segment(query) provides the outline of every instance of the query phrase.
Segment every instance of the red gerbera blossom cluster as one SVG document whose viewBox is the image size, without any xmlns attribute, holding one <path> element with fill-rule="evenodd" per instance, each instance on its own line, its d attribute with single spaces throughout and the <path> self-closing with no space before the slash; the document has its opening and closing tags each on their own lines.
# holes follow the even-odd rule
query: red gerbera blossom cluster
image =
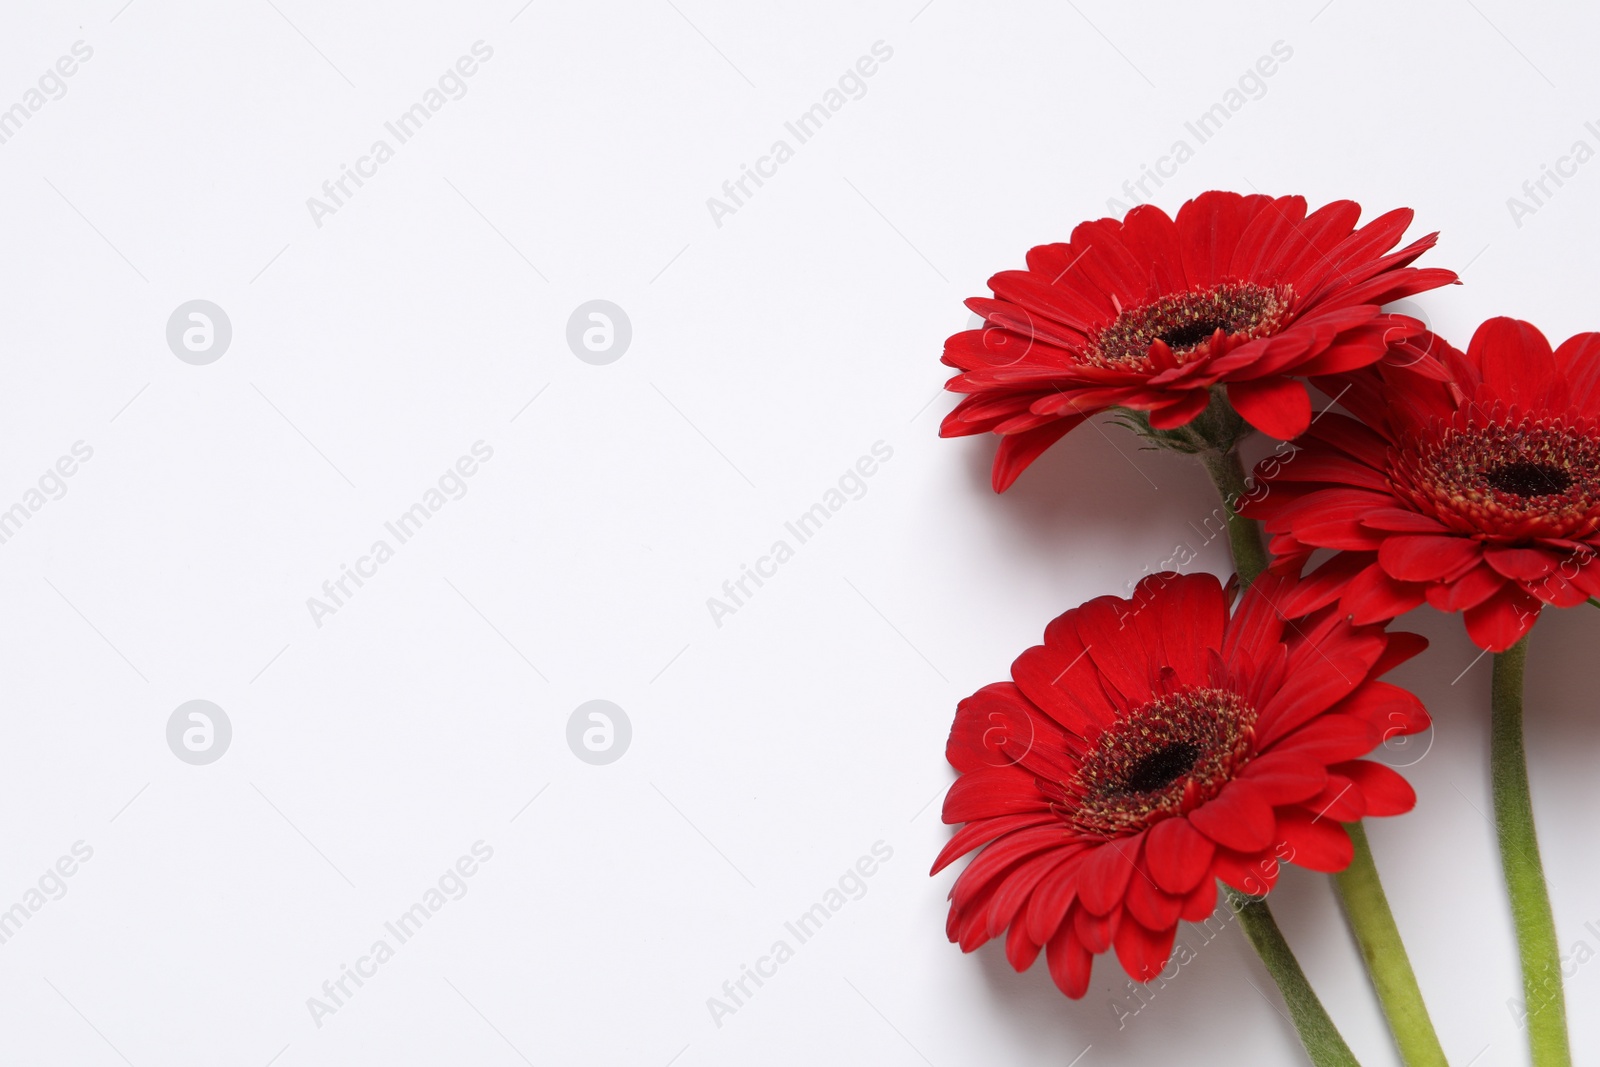
<svg viewBox="0 0 1600 1067">
<path fill-rule="evenodd" d="M 1071 998 L 1085 994 L 1094 955 L 1112 949 L 1133 979 L 1148 980 L 1166 966 L 1179 920 L 1201 921 L 1217 906 L 1217 880 L 1251 895 L 1270 890 L 1284 861 L 1321 871 L 1341 871 L 1351 860 L 1352 844 L 1341 822 L 1411 810 L 1415 794 L 1397 772 L 1363 757 L 1388 737 L 1423 730 L 1429 718 L 1417 698 L 1377 678 L 1426 647 L 1421 637 L 1353 624 L 1330 609 L 1290 626 L 1274 605 L 1291 590 L 1286 579 L 1264 577 L 1249 589 L 1231 615 L 1221 582 L 1207 574 L 1146 577 L 1132 599 L 1101 597 L 1058 617 L 1046 629 L 1044 644 L 1027 650 L 1012 666 L 1012 681 L 987 686 L 960 704 L 946 755 L 959 774 L 943 806 L 946 823 L 966 823 L 939 855 L 933 871 L 982 846 L 953 886 L 947 932 L 967 952 L 1005 933 L 1007 958 L 1018 971 L 1029 968 L 1043 949 L 1055 984 Z"/>
<path fill-rule="evenodd" d="M 1143 580 L 1132 600 L 1104 596 L 1060 616 L 1012 666 L 1010 681 L 987 686 L 959 704 L 946 755 L 959 774 L 944 803 L 944 821 L 962 825 L 939 855 L 934 872 L 976 851 L 951 888 L 947 935 L 967 952 L 1002 936 L 1009 962 L 1024 971 L 1043 953 L 1055 984 L 1074 999 L 1086 992 L 1095 955 L 1113 951 L 1133 980 L 1154 980 L 1172 957 L 1178 925 L 1212 916 L 1220 885 L 1286 1001 L 1313 1063 L 1355 1062 L 1262 900 L 1287 862 L 1331 873 L 1405 1062 L 1442 1063 L 1446 1057 L 1397 933 L 1360 820 L 1410 811 L 1416 797 L 1398 773 L 1366 757 L 1385 739 L 1425 729 L 1429 718 L 1417 698 L 1379 678 L 1426 646 L 1417 635 L 1385 632 L 1388 622 L 1423 603 L 1463 615 L 1469 636 L 1494 656 L 1489 761 L 1499 850 L 1517 933 L 1529 1050 L 1536 1065 L 1570 1064 L 1559 942 L 1539 855 L 1522 734 L 1522 688 L 1529 632 L 1544 606 L 1600 605 L 1600 333 L 1581 334 L 1554 348 L 1532 324 L 1502 317 L 1482 324 L 1463 353 L 1383 304 L 1456 280 L 1453 272 L 1410 267 L 1434 234 L 1393 252 L 1412 215 L 1399 209 L 1357 229 L 1358 205 L 1343 200 L 1307 214 L 1305 200 L 1208 192 L 1184 205 L 1174 220 L 1152 206 L 1078 226 L 1069 242 L 1032 249 L 1025 269 L 991 278 L 995 298 L 968 301 L 986 323 L 948 339 L 943 360 L 961 371 L 946 387 L 965 395 L 941 426 L 945 437 L 993 431 L 1001 437 L 992 479 L 997 492 L 1077 423 L 1106 410 L 1156 446 L 1196 455 L 1214 483 L 1243 595 L 1233 610 L 1218 578 L 1164 573 Z M 1287 441 L 1247 479 L 1238 446 L 1253 427 Z M 1314 419 L 1307 387 L 1322 389 L 1335 403 Z"/>
<path fill-rule="evenodd" d="M 1266 524 L 1277 569 L 1298 574 L 1316 548 L 1339 551 L 1312 574 L 1289 609 L 1309 611 L 1334 600 L 1359 623 L 1382 622 L 1427 602 L 1443 611 L 1461 611 L 1473 642 L 1496 653 L 1511 647 L 1533 626 L 1543 605 L 1574 606 L 1600 594 L 1600 333 L 1579 334 L 1554 349 L 1535 326 L 1508 317 L 1485 321 L 1463 354 L 1434 336 L 1397 347 L 1389 361 L 1327 386 L 1357 418 L 1329 414 L 1309 429 L 1298 452 L 1260 475 L 1268 491 L 1242 509 Z M 1405 365 L 1425 355 L 1443 362 L 1452 380 L 1442 383 L 1412 374 Z"/>
<path fill-rule="evenodd" d="M 1191 423 L 1212 404 L 1214 387 L 1225 387 L 1228 401 L 1249 424 L 1284 440 L 1304 432 L 1310 420 L 1310 398 L 1296 376 L 1330 375 L 1371 364 L 1383 355 L 1387 343 L 1422 331 L 1415 319 L 1382 313 L 1382 304 L 1456 281 L 1453 271 L 1408 266 L 1436 242 L 1434 233 L 1392 252 L 1413 217 L 1409 208 L 1390 211 L 1358 229 L 1359 204 L 1339 200 L 1308 214 L 1306 199 L 1212 191 L 1184 204 L 1174 220 L 1152 205 L 1137 206 L 1121 221 L 1107 218 L 1078 225 L 1068 242 L 1036 247 L 1027 254 L 1027 270 L 1002 272 L 989 280 L 995 299 L 974 298 L 966 304 L 987 321 L 985 327 L 956 334 L 947 340 L 942 361 L 960 371 L 946 387 L 966 396 L 944 421 L 940 432 L 947 437 L 993 432 L 1002 436 L 993 471 L 994 488 L 1003 492 L 1040 453 L 1085 419 L 1114 407 L 1143 413 L 1154 430 L 1171 430 Z"/>
</svg>

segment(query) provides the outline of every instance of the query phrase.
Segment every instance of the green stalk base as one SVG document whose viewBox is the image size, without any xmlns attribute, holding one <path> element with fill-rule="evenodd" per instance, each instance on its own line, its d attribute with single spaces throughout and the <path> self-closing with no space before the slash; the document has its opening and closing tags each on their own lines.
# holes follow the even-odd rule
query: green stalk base
<svg viewBox="0 0 1600 1067">
<path fill-rule="evenodd" d="M 1523 734 L 1523 687 L 1528 641 L 1526 636 L 1508 650 L 1495 655 L 1492 681 L 1491 768 L 1496 829 L 1519 949 L 1526 1006 L 1525 1024 L 1534 1067 L 1569 1067 L 1571 1063 L 1559 947 L 1534 824 Z"/>
<path fill-rule="evenodd" d="M 1237 449 L 1224 452 L 1215 450 L 1197 453 L 1222 498 L 1231 550 L 1241 587 L 1246 589 L 1267 567 L 1271 559 L 1264 544 L 1259 523 L 1241 516 L 1236 510 L 1249 492 L 1247 478 Z"/>
<path fill-rule="evenodd" d="M 1224 887 L 1224 892 L 1263 963 L 1277 984 L 1304 1047 L 1314 1067 L 1359 1067 L 1358 1061 L 1342 1037 L 1311 986 L 1264 900 Z"/>
<path fill-rule="evenodd" d="M 1448 1062 L 1434 1028 L 1380 880 L 1362 822 L 1345 824 L 1356 850 L 1350 866 L 1333 877 L 1340 900 L 1404 1063 L 1409 1067 L 1448 1067 Z"/>
</svg>

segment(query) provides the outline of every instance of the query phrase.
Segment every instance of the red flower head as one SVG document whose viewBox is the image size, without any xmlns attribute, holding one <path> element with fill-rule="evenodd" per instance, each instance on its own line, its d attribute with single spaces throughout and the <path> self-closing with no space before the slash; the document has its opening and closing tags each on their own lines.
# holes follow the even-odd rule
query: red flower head
<svg viewBox="0 0 1600 1067">
<path fill-rule="evenodd" d="M 1011 965 L 1024 971 L 1044 948 L 1052 978 L 1074 999 L 1086 992 L 1093 955 L 1113 949 L 1131 977 L 1148 981 L 1166 965 L 1180 920 L 1201 921 L 1217 906 L 1216 878 L 1247 894 L 1266 893 L 1286 861 L 1321 871 L 1341 870 L 1352 860 L 1352 843 L 1340 822 L 1408 811 L 1416 797 L 1393 769 L 1360 759 L 1389 736 L 1422 731 L 1429 719 L 1417 698 L 1376 678 L 1426 646 L 1420 637 L 1354 625 L 1330 611 L 1291 625 L 1272 605 L 1288 588 L 1287 580 L 1267 575 L 1255 582 L 1231 618 L 1222 586 L 1214 576 L 1165 574 L 1145 578 L 1131 600 L 1104 596 L 1059 616 L 1011 668 L 1013 681 L 989 685 L 960 703 L 946 755 L 959 774 L 943 805 L 946 823 L 966 823 L 939 855 L 933 871 L 984 845 L 953 886 L 947 932 L 967 952 L 1004 932 Z"/>
<path fill-rule="evenodd" d="M 942 361 L 960 370 L 946 388 L 967 395 L 942 423 L 941 434 L 950 437 L 994 431 L 1002 436 L 994 467 L 993 486 L 1001 492 L 1045 449 L 1086 418 L 1115 407 L 1145 412 L 1153 429 L 1170 430 L 1190 423 L 1208 407 L 1214 385 L 1226 384 L 1228 399 L 1249 424 L 1285 440 L 1304 431 L 1310 419 L 1309 396 L 1292 376 L 1327 375 L 1370 364 L 1382 357 L 1387 341 L 1421 331 L 1415 319 L 1381 314 L 1382 304 L 1456 281 L 1453 271 L 1406 266 L 1435 243 L 1433 234 L 1390 254 L 1413 217 L 1410 209 L 1397 209 L 1355 230 L 1361 207 L 1350 201 L 1336 201 L 1308 215 L 1305 199 L 1212 191 L 1184 204 L 1175 221 L 1151 204 L 1133 208 L 1122 221 L 1106 218 L 1078 225 L 1068 243 L 1037 246 L 1027 255 L 1027 270 L 1002 272 L 989 280 L 996 299 L 971 298 L 966 305 L 986 320 L 985 328 L 958 333 L 947 340 Z"/>
<path fill-rule="evenodd" d="M 1357 623 L 1385 622 L 1427 601 L 1443 611 L 1462 611 L 1470 637 L 1480 648 L 1504 652 L 1531 628 L 1544 604 L 1572 607 L 1600 591 L 1600 333 L 1578 334 L 1555 350 L 1532 324 L 1500 317 L 1480 325 L 1465 355 L 1431 335 L 1395 348 L 1400 363 L 1428 353 L 1444 364 L 1454 381 L 1438 383 L 1386 363 L 1327 386 L 1361 421 L 1333 415 L 1319 421 L 1273 475 L 1257 472 L 1267 489 L 1244 513 L 1265 520 L 1277 569 L 1298 571 L 1317 547 L 1341 550 L 1315 572 L 1286 609 L 1311 610 L 1336 598 Z"/>
</svg>

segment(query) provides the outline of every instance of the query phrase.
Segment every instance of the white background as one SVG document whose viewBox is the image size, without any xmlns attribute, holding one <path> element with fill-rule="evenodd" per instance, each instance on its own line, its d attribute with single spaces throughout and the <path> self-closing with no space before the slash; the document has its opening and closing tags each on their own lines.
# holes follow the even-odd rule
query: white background
<svg viewBox="0 0 1600 1067">
<path fill-rule="evenodd" d="M 0 150 L 5 219 L 0 330 L 0 509 L 17 502 L 80 439 L 94 455 L 0 550 L 4 743 L 0 748 L 0 909 L 12 905 L 80 839 L 94 855 L 0 950 L 0 1061 L 31 1065 L 638 1064 L 1121 1064 L 1298 1062 L 1295 1040 L 1243 938 L 1230 931 L 1120 1031 L 1111 1003 L 1127 986 L 1109 959 L 1078 1004 L 1056 994 L 1043 969 L 1015 976 L 994 944 L 967 958 L 943 939 L 944 897 L 955 872 L 926 876 L 942 842 L 943 742 L 957 699 L 1005 672 L 1054 614 L 1161 565 L 1214 505 L 1201 473 L 1181 457 L 1143 452 L 1117 427 L 1080 428 L 999 499 L 987 487 L 993 440 L 939 441 L 941 346 L 989 275 L 1094 216 L 1280 40 L 1294 54 L 1155 197 L 1167 209 L 1212 186 L 1411 207 L 1467 284 L 1414 303 L 1458 342 L 1492 313 L 1535 319 L 1556 339 L 1598 326 L 1600 162 L 1591 162 L 1518 227 L 1505 202 L 1600 121 L 1593 8 L 1466 0 L 1419 4 L 804 3 L 309 3 L 304 0 L 9 3 L 0 17 L 0 109 L 12 105 L 80 39 L 94 55 Z M 1448 1052 L 1459 1066 L 1525 1063 L 1508 1001 L 1519 988 L 1490 825 L 1486 767 L 1487 669 L 1453 617 L 1415 616 L 1435 648 L 1400 673 L 1437 715 L 1415 814 L 1370 826 L 1380 865 Z M 1592 674 L 1600 612 L 1549 613 L 1534 638 L 1529 720 L 1534 792 L 1563 945 L 1600 949 L 1594 816 L 1600 797 Z M 1295 872 L 1273 899 L 1290 938 L 1364 1064 L 1396 1063 L 1325 879 Z M 479 439 L 495 450 L 467 488 L 319 628 L 306 604 Z M 479 839 L 495 850 L 468 887 L 319 1027 L 306 1005 Z M 866 489 L 719 628 L 705 605 L 880 440 L 894 450 Z M 305 205 L 479 39 L 494 57 L 320 228 Z M 706 1005 L 879 840 L 894 856 L 754 997 L 716 1026 Z M 881 39 L 894 56 L 720 228 L 705 205 Z M 235 736 L 220 762 L 190 767 L 166 747 L 168 715 L 197 697 L 225 708 Z M 235 336 L 220 361 L 192 367 L 166 347 L 167 316 L 196 297 L 224 307 Z M 615 364 L 582 363 L 564 340 L 569 314 L 596 297 L 626 309 L 634 340 Z M 600 697 L 627 710 L 632 746 L 609 766 L 581 763 L 565 741 L 572 709 Z M 1600 1054 L 1600 963 L 1583 964 L 1568 985 L 1579 1062 Z M 1226 567 L 1216 542 L 1193 565 Z"/>
</svg>

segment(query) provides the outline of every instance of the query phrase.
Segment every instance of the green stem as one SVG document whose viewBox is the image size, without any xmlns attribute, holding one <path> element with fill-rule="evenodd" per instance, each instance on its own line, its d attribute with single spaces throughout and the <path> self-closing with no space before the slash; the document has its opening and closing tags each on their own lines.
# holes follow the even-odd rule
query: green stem
<svg viewBox="0 0 1600 1067">
<path fill-rule="evenodd" d="M 1315 1067 L 1359 1067 L 1358 1061 L 1345 1042 L 1311 986 L 1264 900 L 1245 895 L 1225 886 L 1226 894 L 1249 938 L 1282 994 L 1302 1043 Z"/>
<path fill-rule="evenodd" d="M 1404 1063 L 1410 1067 L 1449 1067 L 1432 1023 L 1384 891 L 1362 822 L 1345 825 L 1354 845 L 1354 857 L 1348 868 L 1333 877 L 1339 896 Z"/>
<path fill-rule="evenodd" d="M 1270 561 L 1258 522 L 1240 516 L 1236 510 L 1249 492 L 1246 474 L 1236 447 L 1225 451 L 1213 450 L 1197 453 L 1222 498 L 1231 550 L 1241 586 L 1247 588 L 1266 568 Z"/>
<path fill-rule="evenodd" d="M 1495 655 L 1492 681 L 1491 766 L 1495 818 L 1501 856 L 1520 953 L 1529 1043 L 1534 1067 L 1570 1067 L 1559 948 L 1534 825 L 1523 737 L 1523 687 L 1528 641 L 1526 635 L 1511 648 Z"/>
</svg>

